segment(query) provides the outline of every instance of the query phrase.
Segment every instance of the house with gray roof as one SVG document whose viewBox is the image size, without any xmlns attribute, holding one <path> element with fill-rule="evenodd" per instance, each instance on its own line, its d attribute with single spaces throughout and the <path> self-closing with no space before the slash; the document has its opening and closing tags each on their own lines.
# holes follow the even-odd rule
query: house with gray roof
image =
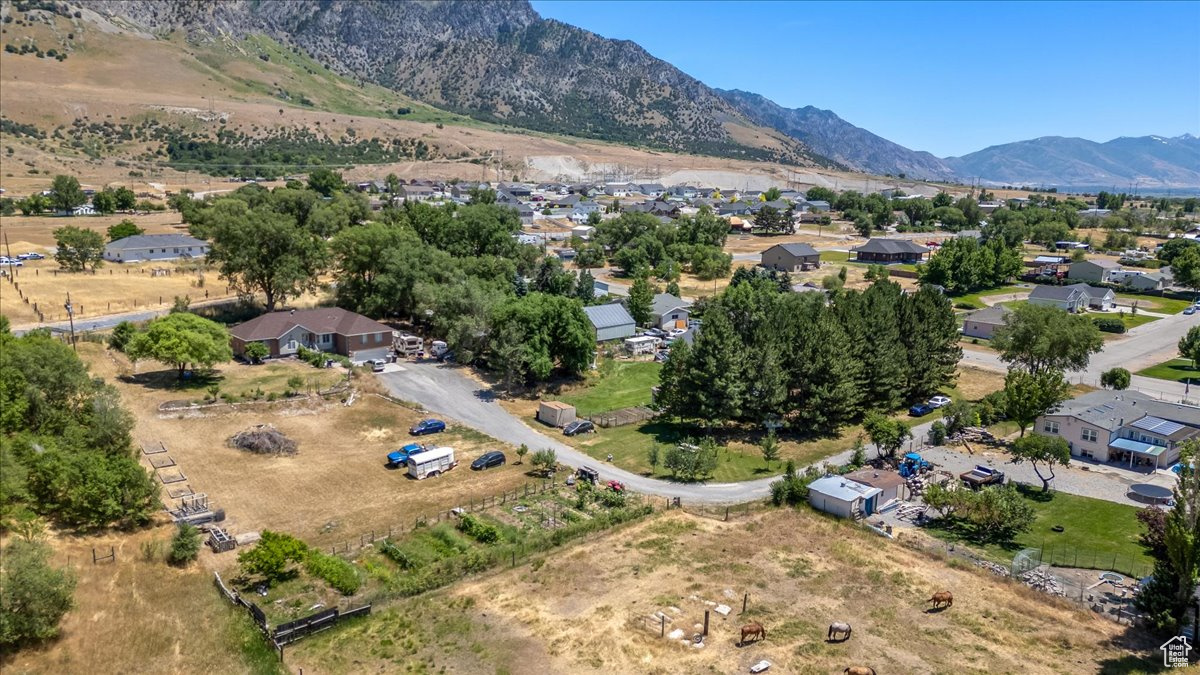
<svg viewBox="0 0 1200 675">
<path fill-rule="evenodd" d="M 1073 456 L 1144 471 L 1166 468 L 1179 461 L 1179 445 L 1200 435 L 1200 407 L 1161 401 L 1133 390 L 1114 391 L 1098 389 L 1061 404 L 1058 410 L 1040 417 L 1035 422 L 1033 431 L 1040 434 L 1058 436 L 1066 440 Z"/>
<path fill-rule="evenodd" d="M 678 297 L 667 293 L 661 293 L 654 296 L 651 309 L 653 325 L 661 329 L 680 328 L 686 329 L 689 316 L 690 304 Z"/>
<path fill-rule="evenodd" d="M 820 266 L 819 252 L 809 245 L 802 243 L 789 243 L 772 246 L 761 254 L 761 266 L 772 270 L 794 273 L 814 269 Z"/>
<path fill-rule="evenodd" d="M 206 256 L 209 249 L 208 242 L 183 234 L 142 234 L 128 237 L 114 241 L 105 246 L 103 259 L 110 262 L 132 262 L 197 258 Z"/>
<path fill-rule="evenodd" d="M 880 264 L 907 263 L 912 264 L 922 262 L 929 249 L 906 239 L 870 238 L 867 243 L 859 247 L 852 249 L 856 261 L 861 262 Z"/>
<path fill-rule="evenodd" d="M 601 342 L 621 339 L 632 336 L 635 332 L 636 324 L 625 307 L 619 303 L 589 306 L 583 308 L 593 328 L 597 342 Z"/>
<path fill-rule="evenodd" d="M 1039 285 L 1034 288 L 1028 299 L 1029 304 L 1052 306 L 1074 313 L 1088 308 L 1104 311 L 1110 310 L 1115 307 L 1115 295 L 1111 289 L 1095 287 L 1082 283 L 1065 286 Z"/>
<path fill-rule="evenodd" d="M 971 312 L 964 317 L 962 332 L 963 336 L 976 338 L 991 339 L 997 329 L 1005 325 L 1006 318 L 1012 311 L 1004 305 L 996 305 Z"/>
</svg>

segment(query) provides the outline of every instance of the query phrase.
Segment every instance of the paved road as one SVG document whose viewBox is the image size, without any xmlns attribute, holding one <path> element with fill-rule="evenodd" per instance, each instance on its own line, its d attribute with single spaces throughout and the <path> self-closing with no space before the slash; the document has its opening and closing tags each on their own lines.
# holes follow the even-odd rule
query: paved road
<svg viewBox="0 0 1200 675">
<path fill-rule="evenodd" d="M 170 312 L 170 306 L 158 309 L 137 311 L 92 317 L 80 317 L 75 322 L 75 328 L 77 332 L 109 329 L 124 321 L 138 322 L 147 321 Z M 28 325 L 13 330 L 14 335 L 22 335 L 31 330 L 46 328 L 56 331 L 68 331 L 70 327 L 70 321 L 60 321 L 34 325 Z M 196 308 L 236 303 L 236 299 L 226 298 L 192 303 L 191 307 Z"/>
<path fill-rule="evenodd" d="M 1086 370 L 1068 373 L 1070 381 L 1098 386 L 1101 373 L 1112 368 L 1121 367 L 1134 372 L 1178 356 L 1178 341 L 1191 328 L 1200 324 L 1200 315 L 1175 314 L 1134 328 L 1120 338 L 1108 341 L 1100 353 L 1093 355 Z M 1200 397 L 1200 391 L 1192 392 L 1181 383 L 1134 375 L 1130 387 L 1161 399 L 1179 401 L 1186 397 L 1193 401 Z M 995 352 L 965 348 L 962 362 L 967 365 L 1003 372 L 1007 369 Z"/>
<path fill-rule="evenodd" d="M 428 361 L 402 363 L 398 371 L 379 374 L 379 379 L 394 397 L 420 404 L 428 410 L 451 418 L 500 440 L 515 445 L 525 444 L 533 450 L 550 447 L 555 450 L 560 462 L 575 467 L 586 464 L 598 469 L 604 480 L 620 480 L 631 489 L 641 493 L 680 498 L 686 501 L 708 503 L 736 503 L 766 498 L 769 494 L 769 485 L 776 477 L 733 483 L 681 483 L 651 478 L 611 466 L 530 427 L 503 408 L 490 390 L 464 374 L 461 368 Z M 852 453 L 848 450 L 820 462 L 846 463 Z M 928 431 L 928 424 L 914 428 L 914 435 L 921 439 Z"/>
</svg>

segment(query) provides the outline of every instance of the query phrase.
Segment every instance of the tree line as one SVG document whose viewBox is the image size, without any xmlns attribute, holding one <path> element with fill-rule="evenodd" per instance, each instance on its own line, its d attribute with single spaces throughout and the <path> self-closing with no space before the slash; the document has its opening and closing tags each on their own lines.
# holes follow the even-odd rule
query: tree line
<svg viewBox="0 0 1200 675">
<path fill-rule="evenodd" d="M 374 318 L 395 318 L 426 326 L 434 337 L 445 339 L 459 361 L 497 368 L 510 383 L 547 379 L 554 369 L 577 375 L 591 363 L 595 340 L 582 307 L 593 299 L 591 273 L 577 277 L 554 258 L 544 258 L 539 248 L 517 242 L 520 220 L 516 210 L 482 200 L 468 205 L 405 203 L 372 213 L 361 196 L 350 192 L 337 174 L 323 169 L 310 174 L 307 183 L 294 181 L 273 190 L 248 184 L 227 196 L 198 202 L 188 198 L 177 202 L 193 235 L 210 241 L 209 261 L 241 296 L 262 295 L 269 311 L 306 292 L 318 290 L 323 273 L 337 277 L 336 304 Z"/>
<path fill-rule="evenodd" d="M 704 320 L 693 347 L 677 341 L 662 370 L 655 402 L 667 415 L 718 424 L 735 423 L 758 424 L 774 419 L 810 433 L 831 433 L 873 410 L 892 411 L 904 403 L 930 394 L 953 382 L 956 365 L 961 355 L 957 327 L 949 300 L 937 290 L 929 288 L 907 294 L 895 283 L 881 279 L 864 291 L 837 290 L 827 304 L 822 294 L 797 294 L 784 291 L 775 280 L 761 276 L 736 283 L 698 309 Z"/>
<path fill-rule="evenodd" d="M 666 281 L 678 281 L 681 272 L 686 271 L 706 280 L 729 276 L 733 257 L 722 250 L 729 231 L 729 223 L 706 207 L 693 216 L 684 216 L 666 224 L 650 214 L 626 212 L 614 219 L 597 224 L 591 241 L 580 245 L 576 263 L 582 267 L 600 267 L 607 259 L 625 274 L 632 277 L 651 275 Z"/>
</svg>

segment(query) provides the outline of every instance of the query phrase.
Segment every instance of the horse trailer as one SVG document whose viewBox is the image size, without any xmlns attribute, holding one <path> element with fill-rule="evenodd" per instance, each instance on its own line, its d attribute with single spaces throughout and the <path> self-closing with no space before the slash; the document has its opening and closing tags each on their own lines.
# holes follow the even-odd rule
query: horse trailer
<svg viewBox="0 0 1200 675">
<path fill-rule="evenodd" d="M 409 476 L 418 480 L 436 476 L 455 467 L 457 463 L 455 459 L 453 447 L 439 447 L 409 456 L 407 463 Z"/>
</svg>

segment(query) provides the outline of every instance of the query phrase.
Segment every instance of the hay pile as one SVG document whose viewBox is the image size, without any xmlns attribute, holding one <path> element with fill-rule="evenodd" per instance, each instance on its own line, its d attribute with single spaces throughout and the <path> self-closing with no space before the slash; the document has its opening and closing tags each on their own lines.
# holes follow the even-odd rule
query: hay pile
<svg viewBox="0 0 1200 675">
<path fill-rule="evenodd" d="M 289 438 L 269 424 L 262 424 L 245 431 L 237 433 L 228 439 L 228 443 L 231 447 L 259 454 L 282 455 L 296 455 L 298 445 L 296 441 Z"/>
</svg>

